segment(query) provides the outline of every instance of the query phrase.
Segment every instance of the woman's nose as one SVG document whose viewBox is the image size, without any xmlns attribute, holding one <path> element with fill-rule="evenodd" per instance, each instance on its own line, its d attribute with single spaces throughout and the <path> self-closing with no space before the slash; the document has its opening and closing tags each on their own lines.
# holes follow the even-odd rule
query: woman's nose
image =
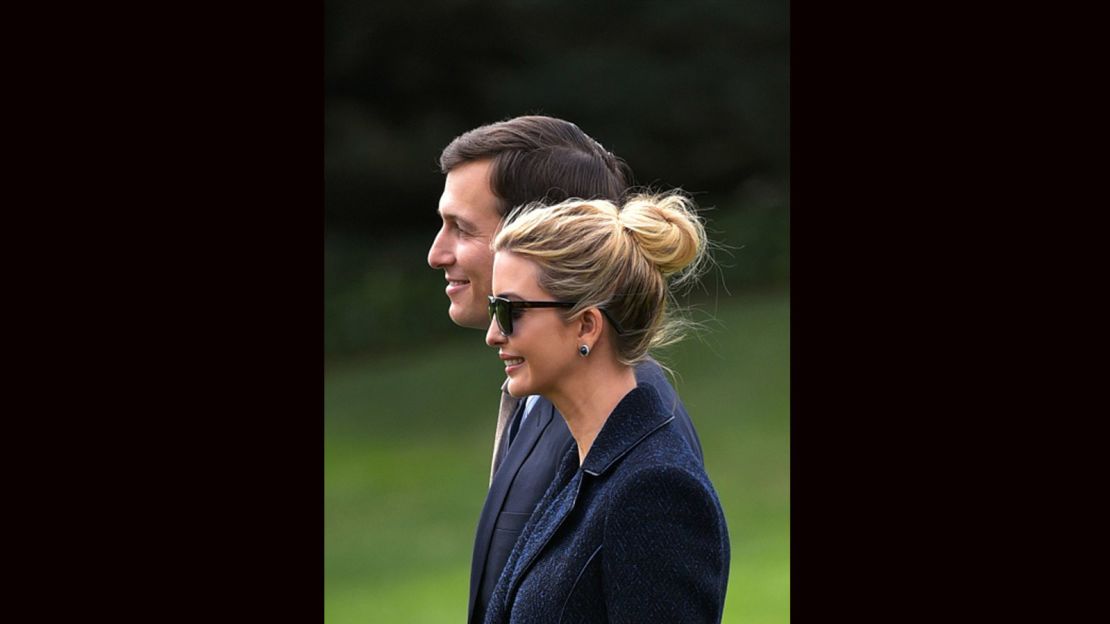
<svg viewBox="0 0 1110 624">
<path fill-rule="evenodd" d="M 491 318 L 489 326 L 487 330 L 486 339 L 487 346 L 498 347 L 506 343 L 507 339 L 502 334 L 495 318 Z"/>
</svg>

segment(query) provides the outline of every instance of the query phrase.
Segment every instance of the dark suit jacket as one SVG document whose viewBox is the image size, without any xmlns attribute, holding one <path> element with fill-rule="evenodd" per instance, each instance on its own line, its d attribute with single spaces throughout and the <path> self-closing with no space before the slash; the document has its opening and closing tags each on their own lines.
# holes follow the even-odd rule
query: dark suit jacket
<svg viewBox="0 0 1110 624">
<path fill-rule="evenodd" d="M 720 622 L 728 577 L 730 549 L 725 519 L 716 494 L 699 459 L 686 442 L 650 384 L 641 383 L 621 400 L 602 428 L 579 469 L 576 446 L 563 457 L 555 477 L 521 535 L 491 597 L 484 624 L 615 623 Z"/>
<path fill-rule="evenodd" d="M 548 400 L 541 397 L 535 404 L 494 475 L 477 527 L 472 562 L 468 619 L 469 624 L 482 623 L 490 596 L 512 548 L 540 498 L 552 481 L 560 460 L 575 443 L 562 417 Z M 650 358 L 636 367 L 637 382 L 650 384 L 662 400 L 664 413 L 675 416 L 673 426 L 691 449 L 700 464 L 702 456 L 700 442 L 684 406 L 658 364 Z M 521 401 L 514 419 L 519 418 L 525 402 Z"/>
</svg>

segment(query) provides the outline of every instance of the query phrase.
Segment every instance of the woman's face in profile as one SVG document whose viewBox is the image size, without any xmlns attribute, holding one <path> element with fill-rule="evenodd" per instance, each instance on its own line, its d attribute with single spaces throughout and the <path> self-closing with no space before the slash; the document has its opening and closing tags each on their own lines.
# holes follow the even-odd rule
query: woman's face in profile
<svg viewBox="0 0 1110 624">
<path fill-rule="evenodd" d="M 555 389 L 579 356 L 576 334 L 571 323 L 564 320 L 564 310 L 557 308 L 514 309 L 512 335 L 503 336 L 496 320 L 491 318 L 486 337 L 487 344 L 497 349 L 509 381 L 508 392 L 516 398 L 536 394 L 549 395 L 551 390 Z M 493 294 L 514 301 L 557 301 L 539 286 L 539 267 L 531 260 L 511 252 L 499 251 L 494 257 L 492 283 Z"/>
</svg>

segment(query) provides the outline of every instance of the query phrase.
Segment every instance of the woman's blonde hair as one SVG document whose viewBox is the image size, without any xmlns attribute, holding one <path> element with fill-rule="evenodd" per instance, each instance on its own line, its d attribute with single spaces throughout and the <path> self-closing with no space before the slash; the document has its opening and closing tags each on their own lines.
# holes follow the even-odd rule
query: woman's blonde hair
<svg viewBox="0 0 1110 624">
<path fill-rule="evenodd" d="M 650 350 L 681 340 L 686 321 L 673 313 L 673 289 L 700 276 L 708 257 L 706 232 L 692 200 L 678 192 L 634 195 L 621 207 L 604 200 L 570 200 L 551 206 L 532 204 L 517 208 L 506 217 L 506 223 L 492 243 L 493 251 L 510 251 L 535 261 L 540 269 L 540 286 L 558 300 L 578 303 L 566 313 L 568 318 L 591 306 L 604 309 L 620 326 L 622 333 L 611 332 L 619 361 L 631 367 L 645 358 Z"/>
</svg>

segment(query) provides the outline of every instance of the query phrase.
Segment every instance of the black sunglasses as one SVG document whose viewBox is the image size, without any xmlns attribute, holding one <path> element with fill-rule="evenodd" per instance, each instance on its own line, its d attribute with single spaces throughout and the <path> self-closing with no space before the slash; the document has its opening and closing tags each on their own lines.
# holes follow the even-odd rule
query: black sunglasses
<svg viewBox="0 0 1110 624">
<path fill-rule="evenodd" d="M 513 318 L 519 314 L 514 310 L 528 308 L 554 308 L 558 307 L 567 308 L 577 305 L 572 302 L 556 302 L 516 301 L 492 295 L 488 296 L 489 302 L 488 312 L 491 319 L 496 318 L 499 329 L 503 336 L 510 336 L 513 331 Z M 604 308 L 599 308 L 614 327 L 618 334 L 624 333 L 622 329 Z"/>
</svg>

